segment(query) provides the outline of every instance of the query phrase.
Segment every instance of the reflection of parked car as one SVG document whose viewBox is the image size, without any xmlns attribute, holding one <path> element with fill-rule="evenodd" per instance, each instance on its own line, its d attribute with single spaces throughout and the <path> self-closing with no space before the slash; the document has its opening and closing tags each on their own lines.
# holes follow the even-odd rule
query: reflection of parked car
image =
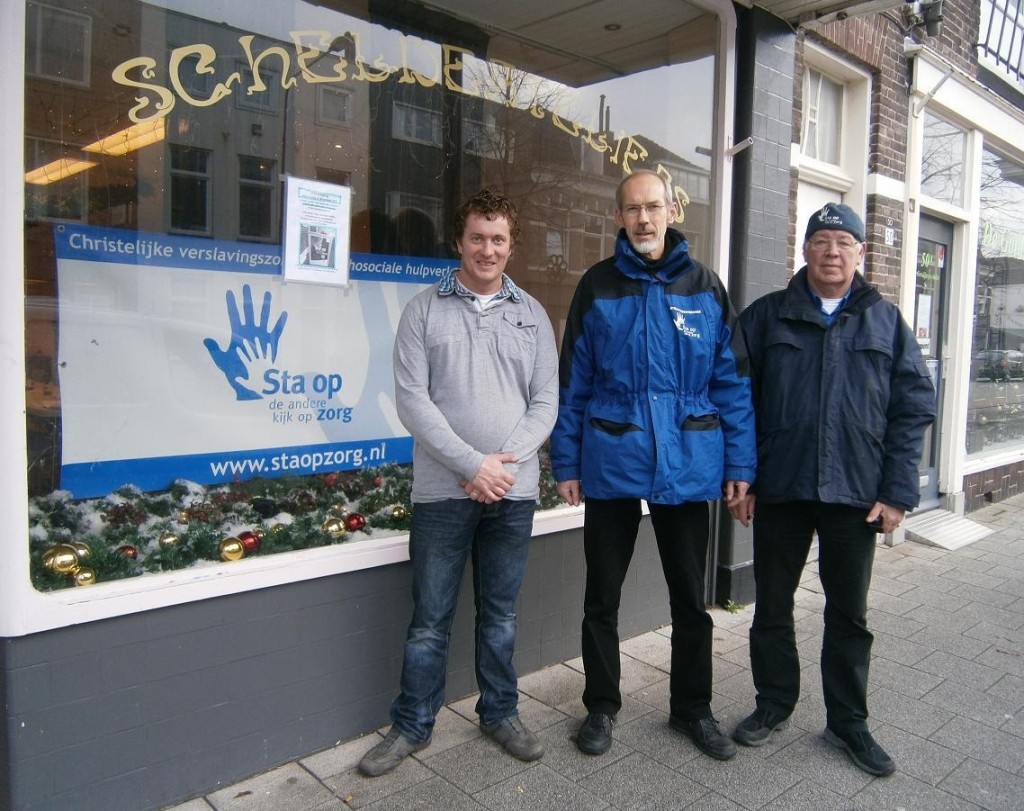
<svg viewBox="0 0 1024 811">
<path fill-rule="evenodd" d="M 975 357 L 973 366 L 975 379 L 1003 380 L 1013 378 L 1019 379 L 1024 378 L 1024 351 L 990 349 L 978 353 Z"/>
</svg>

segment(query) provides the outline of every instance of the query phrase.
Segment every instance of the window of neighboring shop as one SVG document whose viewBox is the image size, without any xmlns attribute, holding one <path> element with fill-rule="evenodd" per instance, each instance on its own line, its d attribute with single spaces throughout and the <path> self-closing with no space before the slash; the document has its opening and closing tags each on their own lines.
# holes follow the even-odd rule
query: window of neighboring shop
<svg viewBox="0 0 1024 811">
<path fill-rule="evenodd" d="M 840 164 L 844 93 L 844 85 L 812 67 L 808 67 L 805 73 L 804 90 L 804 108 L 803 131 L 801 141 L 803 153 L 807 156 L 824 162 L 836 165 Z"/>
<path fill-rule="evenodd" d="M 457 263 L 448 231 L 460 202 L 484 186 L 502 190 L 516 201 L 524 231 L 509 272 L 561 325 L 581 271 L 614 249 L 614 190 L 624 174 L 647 167 L 667 176 L 695 259 L 711 263 L 716 230 L 718 120 L 720 21 L 708 6 L 733 14 L 725 1 L 678 2 L 650 21 L 596 19 L 584 6 L 556 0 L 532 23 L 502 8 L 460 0 L 405 4 L 292 0 L 255 6 L 247 1 L 176 0 L 172 9 L 139 0 L 94 0 L 85 16 L 78 1 L 30 2 L 25 90 L 28 419 L 32 580 L 39 589 L 54 590 L 186 568 L 209 566 L 279 552 L 350 545 L 364 551 L 355 566 L 375 565 L 374 549 L 408 530 L 411 444 L 393 409 L 391 354 L 397 320 L 406 301 Z M 341 229 L 306 222 L 300 260 L 327 265 L 342 242 L 349 248 L 348 286 L 284 282 L 281 238 L 295 218 L 281 179 L 321 181 L 346 218 Z M 561 506 L 548 475 L 542 490 L 542 508 Z M 651 87 L 663 98 L 686 98 L 686 105 L 652 104 Z M 43 38 L 39 26 L 72 33 Z"/>
<path fill-rule="evenodd" d="M 985 148 L 982 159 L 977 275 L 971 373 L 967 419 L 967 451 L 969 456 L 1024 446 L 1024 227 L 1020 218 L 1024 207 L 1024 162 L 991 148 Z"/>
<path fill-rule="evenodd" d="M 937 200 L 962 207 L 964 196 L 964 164 L 967 134 L 964 130 L 942 119 L 927 109 L 924 113 L 921 177 L 921 193 Z"/>
<path fill-rule="evenodd" d="M 805 222 L 811 213 L 830 201 L 846 201 L 857 207 L 865 197 L 864 180 L 867 176 L 870 76 L 849 63 L 805 40 L 803 51 L 804 73 L 802 86 L 800 144 L 794 155 L 798 178 L 797 197 L 797 222 Z M 803 263 L 802 243 L 798 234 L 791 266 L 798 269 Z"/>
</svg>

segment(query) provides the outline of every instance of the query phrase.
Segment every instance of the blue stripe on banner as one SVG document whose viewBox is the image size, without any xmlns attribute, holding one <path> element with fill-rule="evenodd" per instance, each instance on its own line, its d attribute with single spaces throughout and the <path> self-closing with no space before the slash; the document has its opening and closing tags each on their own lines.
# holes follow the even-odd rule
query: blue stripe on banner
<svg viewBox="0 0 1024 811">
<path fill-rule="evenodd" d="M 166 490 L 176 479 L 184 479 L 201 484 L 216 484 L 256 478 L 273 478 L 369 468 L 396 463 L 408 463 L 412 461 L 413 442 L 411 437 L 391 438 L 338 443 L 180 456 L 131 459 L 63 465 L 61 471 L 61 488 L 72 493 L 76 499 L 104 496 L 124 485 L 131 484 L 144 491 Z"/>
<path fill-rule="evenodd" d="M 57 258 L 122 264 L 216 271 L 239 272 L 281 275 L 281 246 L 217 240 L 115 229 L 59 224 L 54 226 Z"/>
<path fill-rule="evenodd" d="M 183 269 L 282 275 L 281 246 L 266 245 L 117 229 L 61 224 L 54 226 L 57 259 L 64 259 Z M 449 269 L 458 269 L 459 260 L 362 253 L 351 253 L 350 258 L 350 280 L 430 284 L 440 280 Z"/>
<path fill-rule="evenodd" d="M 449 269 L 458 269 L 460 263 L 458 259 L 441 259 L 374 254 L 354 253 L 350 257 L 350 278 L 353 280 L 429 284 L 439 281 Z"/>
</svg>

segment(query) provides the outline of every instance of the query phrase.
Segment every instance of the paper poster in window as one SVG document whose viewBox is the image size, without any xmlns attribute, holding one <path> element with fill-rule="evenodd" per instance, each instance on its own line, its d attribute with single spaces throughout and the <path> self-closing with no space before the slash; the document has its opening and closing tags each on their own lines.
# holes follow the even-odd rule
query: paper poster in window
<svg viewBox="0 0 1024 811">
<path fill-rule="evenodd" d="M 285 280 L 347 286 L 349 279 L 351 187 L 287 176 L 285 180 L 285 235 L 283 249 L 283 269 Z"/>
</svg>

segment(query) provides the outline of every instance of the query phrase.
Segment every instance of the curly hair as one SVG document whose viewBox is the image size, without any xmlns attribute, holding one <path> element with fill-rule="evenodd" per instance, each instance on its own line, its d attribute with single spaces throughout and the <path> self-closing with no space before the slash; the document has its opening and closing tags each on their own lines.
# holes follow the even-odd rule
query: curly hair
<svg viewBox="0 0 1024 811">
<path fill-rule="evenodd" d="M 504 217 L 508 222 L 511 241 L 511 245 L 517 245 L 520 235 L 520 228 L 516 206 L 510 199 L 502 194 L 486 189 L 482 189 L 463 203 L 458 210 L 454 219 L 452 246 L 457 252 L 458 248 L 457 241 L 464 233 L 467 219 L 474 214 L 482 216 L 489 220 L 493 220 L 498 217 Z"/>
</svg>

